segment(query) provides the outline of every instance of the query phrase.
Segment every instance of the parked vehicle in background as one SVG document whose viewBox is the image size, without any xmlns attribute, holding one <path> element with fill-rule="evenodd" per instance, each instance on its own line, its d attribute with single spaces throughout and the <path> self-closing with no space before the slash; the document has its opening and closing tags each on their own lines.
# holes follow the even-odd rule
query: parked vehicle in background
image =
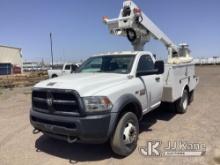
<svg viewBox="0 0 220 165">
<path fill-rule="evenodd" d="M 74 72 L 79 68 L 79 64 L 75 64 L 65 63 L 62 67 L 61 69 L 54 69 L 48 70 L 48 74 L 49 78 L 53 78 L 64 75 L 70 74 Z"/>
</svg>

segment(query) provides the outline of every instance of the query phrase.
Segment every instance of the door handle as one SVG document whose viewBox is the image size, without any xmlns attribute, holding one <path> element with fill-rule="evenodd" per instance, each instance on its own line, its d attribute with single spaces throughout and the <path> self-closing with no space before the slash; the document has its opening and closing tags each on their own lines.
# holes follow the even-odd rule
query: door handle
<svg viewBox="0 0 220 165">
<path fill-rule="evenodd" d="M 157 82 L 160 81 L 160 77 L 156 77 L 155 79 Z"/>
</svg>

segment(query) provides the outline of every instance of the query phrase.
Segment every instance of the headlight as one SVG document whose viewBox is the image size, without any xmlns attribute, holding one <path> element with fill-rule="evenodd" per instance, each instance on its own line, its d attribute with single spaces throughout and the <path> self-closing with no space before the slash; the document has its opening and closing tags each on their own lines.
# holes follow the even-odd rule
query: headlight
<svg viewBox="0 0 220 165">
<path fill-rule="evenodd" d="M 98 112 L 109 111 L 111 110 L 113 106 L 111 102 L 108 98 L 109 97 L 101 96 L 94 96 L 92 97 L 84 97 L 83 99 L 85 106 L 87 112 Z"/>
</svg>

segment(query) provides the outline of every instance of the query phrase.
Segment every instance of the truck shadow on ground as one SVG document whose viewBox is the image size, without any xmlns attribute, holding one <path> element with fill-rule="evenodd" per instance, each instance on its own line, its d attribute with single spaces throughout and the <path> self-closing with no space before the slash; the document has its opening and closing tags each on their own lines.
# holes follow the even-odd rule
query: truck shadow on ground
<svg viewBox="0 0 220 165">
<path fill-rule="evenodd" d="M 112 152 L 108 144 L 97 144 L 99 145 L 91 144 L 77 144 L 79 143 L 70 144 L 64 141 L 62 141 L 50 138 L 44 135 L 43 135 L 36 140 L 35 146 L 37 150 L 37 152 L 44 152 L 51 155 L 66 159 L 70 161 L 70 163 L 74 164 L 78 162 L 92 161 L 101 160 L 107 159 L 112 157 Z"/>
<path fill-rule="evenodd" d="M 172 118 L 176 116 L 176 114 L 174 108 L 172 104 L 165 104 L 165 103 L 163 104 L 158 108 L 151 112 L 150 112 L 144 116 L 141 122 L 140 123 L 140 133 L 148 131 L 152 131 L 151 126 L 157 123 L 158 120 L 167 121 L 171 120 Z"/>
<path fill-rule="evenodd" d="M 69 160 L 70 163 L 75 164 L 78 162 L 94 161 L 99 160 L 103 160 L 111 158 L 122 159 L 114 154 L 112 152 L 108 143 L 104 144 L 95 145 L 93 144 L 81 144 L 73 143 L 75 144 L 70 144 L 64 141 L 56 140 L 48 137 L 44 135 L 42 135 L 37 139 L 35 143 L 36 151 L 39 152 L 44 152 L 50 155 L 56 156 L 65 159 Z M 155 124 L 159 120 L 169 121 L 170 120 L 175 116 L 175 113 L 166 111 L 165 110 L 165 109 L 161 107 L 156 110 L 147 114 L 143 119 L 140 124 L 140 133 L 145 131 L 152 131 L 151 126 Z"/>
</svg>

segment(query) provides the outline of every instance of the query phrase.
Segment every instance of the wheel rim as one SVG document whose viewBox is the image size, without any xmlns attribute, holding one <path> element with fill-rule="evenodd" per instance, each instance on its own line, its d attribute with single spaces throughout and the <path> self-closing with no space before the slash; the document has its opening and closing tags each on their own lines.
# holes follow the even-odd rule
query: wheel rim
<svg viewBox="0 0 220 165">
<path fill-rule="evenodd" d="M 132 144 L 134 141 L 135 143 L 135 141 L 137 137 L 137 130 L 135 126 L 134 127 L 133 123 L 130 122 L 126 124 L 124 129 L 123 136 L 123 140 L 124 144 L 129 145 L 127 144 Z"/>
<path fill-rule="evenodd" d="M 187 108 L 188 103 L 188 99 L 186 95 L 184 98 L 183 105 L 184 110 L 188 109 Z"/>
</svg>

